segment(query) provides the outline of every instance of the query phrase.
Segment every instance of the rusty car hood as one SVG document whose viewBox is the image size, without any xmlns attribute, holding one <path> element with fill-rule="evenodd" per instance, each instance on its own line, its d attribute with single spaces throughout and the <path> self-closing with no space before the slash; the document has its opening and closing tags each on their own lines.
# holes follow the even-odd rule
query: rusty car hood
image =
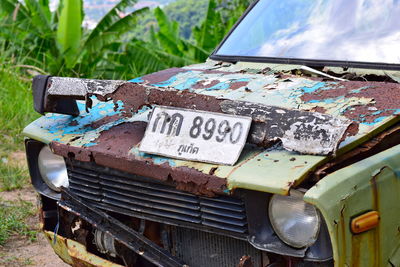
<svg viewBox="0 0 400 267">
<path fill-rule="evenodd" d="M 333 156 L 306 155 L 288 151 L 277 145 L 265 149 L 247 144 L 235 166 L 226 166 L 173 159 L 141 153 L 138 148 L 147 124 L 150 105 L 135 107 L 137 95 L 135 88 L 173 90 L 183 94 L 191 92 L 210 97 L 251 102 L 291 109 L 319 112 L 350 120 L 354 122 L 345 135 L 336 154 L 343 154 L 395 123 L 399 120 L 400 85 L 395 83 L 352 81 L 324 81 L 323 79 L 275 72 L 261 64 L 251 68 L 244 68 L 238 64 L 226 64 L 209 61 L 203 64 L 170 69 L 131 80 L 129 86 L 123 86 L 116 91 L 105 96 L 88 95 L 87 101 L 93 102 L 90 111 L 86 112 L 87 105 L 83 102 L 78 103 L 81 113 L 78 117 L 55 114 L 47 114 L 27 126 L 24 131 L 25 136 L 48 143 L 56 154 L 84 161 L 95 161 L 97 164 L 161 180 L 172 181 L 181 189 L 207 195 L 227 193 L 236 188 L 242 188 L 282 194 L 287 194 L 291 187 L 299 184 L 319 166 L 329 160 Z M 181 106 L 188 108 L 214 111 L 212 101 L 198 103 L 187 96 Z M 166 97 L 163 103 L 178 106 L 174 101 L 183 101 Z"/>
</svg>

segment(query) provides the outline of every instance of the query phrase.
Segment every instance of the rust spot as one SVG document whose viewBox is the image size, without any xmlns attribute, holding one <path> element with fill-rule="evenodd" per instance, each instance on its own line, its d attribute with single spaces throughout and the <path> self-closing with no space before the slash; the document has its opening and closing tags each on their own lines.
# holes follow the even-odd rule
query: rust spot
<svg viewBox="0 0 400 267">
<path fill-rule="evenodd" d="M 115 126 L 108 130 L 101 133 L 98 139 L 93 142 L 97 143 L 89 149 L 82 147 L 75 147 L 70 145 L 53 142 L 50 145 L 54 153 L 68 158 L 68 153 L 74 153 L 76 160 L 83 161 L 93 161 L 99 165 L 138 175 L 156 179 L 166 182 L 170 182 L 175 185 L 177 189 L 211 197 L 217 194 L 222 194 L 226 188 L 226 179 L 220 178 L 213 174 L 205 174 L 193 168 L 183 167 L 171 167 L 167 162 L 162 164 L 155 164 L 151 158 L 136 157 L 128 152 L 140 142 L 144 134 L 146 127 L 146 122 L 130 122 Z"/>
<path fill-rule="evenodd" d="M 303 165 L 299 165 L 292 167 L 292 169 L 302 168 L 305 166 Z"/>
<path fill-rule="evenodd" d="M 78 124 L 79 123 L 75 120 L 72 121 L 67 125 L 72 126 L 77 126 Z"/>
<path fill-rule="evenodd" d="M 114 102 L 120 101 L 124 102 L 123 112 L 128 116 L 137 111 L 144 106 L 153 104 L 160 105 L 170 106 L 215 112 L 222 112 L 219 104 L 223 101 L 212 96 L 202 95 L 186 91 L 166 90 L 159 90 L 152 88 L 151 90 L 147 87 L 143 85 L 132 83 L 125 83 L 114 93 L 113 98 Z"/>
<path fill-rule="evenodd" d="M 346 117 L 355 121 L 369 123 L 374 122 L 374 120 L 382 116 L 393 115 L 394 111 L 398 109 L 398 103 L 400 103 L 400 84 L 395 83 L 377 82 L 353 81 L 345 81 L 347 82 L 329 83 L 327 86 L 333 87 L 328 90 L 320 89 L 310 93 L 306 93 L 300 98 L 306 102 L 318 100 L 323 101 L 327 99 L 344 98 L 349 98 L 353 97 L 360 98 L 370 98 L 376 102 L 372 105 L 360 105 L 346 110 L 343 114 Z"/>
<path fill-rule="evenodd" d="M 341 236 L 338 240 L 342 241 L 338 243 L 340 250 L 339 265 L 344 265 L 344 264 L 346 257 L 347 252 L 346 249 L 346 226 L 344 213 L 345 207 L 344 203 L 343 205 L 340 212 L 340 219 L 338 227 L 339 227 L 341 231 L 340 232 Z"/>
<path fill-rule="evenodd" d="M 318 106 L 313 108 L 309 111 L 315 112 L 324 113 L 324 114 L 328 111 L 323 107 Z"/>
<path fill-rule="evenodd" d="M 89 127 L 93 129 L 97 129 L 97 128 L 101 127 L 101 126 L 114 121 L 118 119 L 117 118 L 121 115 L 116 115 L 118 114 L 111 116 L 107 116 L 90 124 L 83 126 L 85 127 Z"/>
<path fill-rule="evenodd" d="M 202 89 L 209 88 L 218 84 L 219 82 L 218 80 L 214 80 L 210 82 L 208 81 L 200 81 L 196 83 L 193 87 L 193 89 Z"/>
<path fill-rule="evenodd" d="M 125 116 L 131 116 L 135 111 L 139 110 L 142 106 L 146 104 L 147 96 L 145 87 L 143 85 L 132 83 L 125 83 L 117 89 L 114 93 L 112 97 L 115 104 L 119 100 L 123 101 L 124 105 L 122 112 Z"/>
<path fill-rule="evenodd" d="M 157 72 L 143 76 L 142 78 L 145 82 L 153 84 L 159 83 L 167 80 L 176 75 L 180 73 L 188 72 L 190 70 L 187 70 L 179 68 L 171 68 L 169 69 L 168 69 Z"/>
<path fill-rule="evenodd" d="M 104 153 L 105 154 L 112 149 L 112 154 L 116 154 L 116 157 L 127 156 L 130 150 L 136 145 L 140 142 L 144 135 L 147 124 L 146 122 L 138 121 L 134 122 L 129 122 L 118 125 L 111 128 L 107 131 L 101 132 L 100 136 L 93 142 L 98 144 L 94 147 L 96 147 L 96 152 Z"/>
<path fill-rule="evenodd" d="M 219 168 L 217 167 L 212 167 L 209 172 L 210 175 L 214 175 L 215 171 Z"/>
<path fill-rule="evenodd" d="M 238 267 L 253 267 L 253 262 L 252 264 L 251 257 L 246 255 L 241 257 L 239 262 Z"/>
<path fill-rule="evenodd" d="M 352 243 L 352 266 L 357 267 L 355 266 L 360 266 L 360 243 L 362 239 L 362 237 L 358 235 L 352 235 L 352 239 L 351 237 Z M 373 252 L 371 251 L 372 254 L 370 255 L 373 255 Z"/>
<path fill-rule="evenodd" d="M 248 82 L 234 82 L 230 84 L 230 89 L 235 90 L 248 85 Z M 251 92 L 251 90 L 250 89 L 246 87 L 245 90 L 247 92 Z"/>
<path fill-rule="evenodd" d="M 291 188 L 295 185 L 295 182 L 294 181 L 290 181 L 289 183 L 288 181 L 288 187 Z"/>
<path fill-rule="evenodd" d="M 315 179 L 319 180 L 328 174 L 340 169 L 385 150 L 398 144 L 398 141 L 400 137 L 400 124 L 396 124 L 398 125 L 393 126 L 375 137 L 360 145 L 356 148 L 346 153 L 335 158 L 329 162 L 318 168 L 318 169 L 315 173 Z"/>
</svg>

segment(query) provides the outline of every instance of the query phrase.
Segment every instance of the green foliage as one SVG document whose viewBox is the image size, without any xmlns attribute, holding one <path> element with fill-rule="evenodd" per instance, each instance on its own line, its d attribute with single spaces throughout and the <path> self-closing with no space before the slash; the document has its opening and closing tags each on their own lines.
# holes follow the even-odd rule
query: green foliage
<svg viewBox="0 0 400 267">
<path fill-rule="evenodd" d="M 53 75 L 93 77 L 102 73 L 101 65 L 107 65 L 101 60 L 110 52 L 110 45 L 133 27 L 137 21 L 137 17 L 148 9 L 142 9 L 133 11 L 123 18 L 119 18 L 119 13 L 136 2 L 136 0 L 122 0 L 108 13 L 104 17 L 94 29 L 82 31 L 82 0 L 75 0 L 61 1 L 58 9 L 54 13 L 50 12 L 48 0 L 25 0 L 20 2 L 16 0 L 1 0 L 0 8 L 4 11 L 0 13 L 0 26 L 2 30 L 0 34 L 0 44 L 7 53 L 11 62 L 16 61 L 25 65 L 36 65 Z M 17 56 L 19 60 L 14 60 Z"/>
<path fill-rule="evenodd" d="M 207 51 L 210 51 L 217 46 L 220 40 L 224 37 L 226 29 L 220 26 L 225 24 L 220 14 L 217 10 L 217 4 L 215 0 L 210 0 L 207 11 L 206 18 L 200 26 L 193 29 L 194 38 L 197 44 L 201 47 Z M 213 38 L 208 37 L 213 35 Z"/>
<path fill-rule="evenodd" d="M 165 13 L 170 19 L 179 23 L 180 33 L 181 37 L 187 40 L 190 40 L 192 35 L 192 28 L 201 24 L 204 19 L 207 9 L 208 5 L 208 1 L 188 0 L 178 0 L 164 7 L 163 9 Z"/>
<path fill-rule="evenodd" d="M 58 44 L 60 53 L 65 55 L 65 60 L 68 68 L 72 68 L 76 62 L 76 58 L 78 54 L 82 36 L 82 30 L 81 25 L 83 20 L 82 17 L 82 2 L 79 0 L 70 0 L 63 2 L 63 8 L 59 20 L 57 32 L 57 44 Z M 45 7 L 42 9 L 48 11 L 45 22 L 50 22 L 50 10 L 45 8 L 48 7 L 48 2 L 43 5 Z"/>
<path fill-rule="evenodd" d="M 0 199 L 0 246 L 5 244 L 8 238 L 13 234 L 18 234 L 27 236 L 32 241 L 36 239 L 36 231 L 32 230 L 25 222 L 26 218 L 34 214 L 34 209 L 32 203 L 24 201 L 13 202 Z"/>
<path fill-rule="evenodd" d="M 82 0 L 62 0 L 56 12 L 51 12 L 49 8 L 49 0 L 1 0 L 0 5 L 0 28 L 0 46 L 11 64 L 15 63 L 36 66 L 53 75 L 117 79 L 124 79 L 174 66 L 180 66 L 204 61 L 220 41 L 247 6 L 249 0 L 211 0 L 207 1 L 179 0 L 170 4 L 163 8 L 156 8 L 152 13 L 147 9 L 134 10 L 121 19 L 120 14 L 135 4 L 137 0 L 121 0 L 104 16 L 93 30 L 89 30 L 82 27 L 83 14 L 82 9 Z M 138 32 L 145 27 L 146 34 L 138 36 L 132 36 L 131 32 Z"/>
</svg>

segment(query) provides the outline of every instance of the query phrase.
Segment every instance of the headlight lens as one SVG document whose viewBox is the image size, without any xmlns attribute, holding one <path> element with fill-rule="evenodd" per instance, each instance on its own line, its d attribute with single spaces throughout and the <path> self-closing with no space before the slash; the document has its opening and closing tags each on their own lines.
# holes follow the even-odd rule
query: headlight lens
<svg viewBox="0 0 400 267">
<path fill-rule="evenodd" d="M 68 176 L 65 162 L 63 157 L 56 155 L 52 152 L 48 146 L 44 146 L 41 150 L 39 154 L 38 161 L 39 170 L 43 180 L 52 190 L 59 192 L 62 185 L 64 187 L 69 187 Z"/>
<path fill-rule="evenodd" d="M 315 207 L 303 201 L 303 193 L 294 190 L 290 192 L 290 196 L 274 195 L 271 199 L 269 205 L 269 217 L 273 228 L 282 241 L 293 247 L 300 248 L 312 245 L 316 240 L 318 236 L 320 227 L 320 222 L 321 220 L 318 212 Z"/>
</svg>

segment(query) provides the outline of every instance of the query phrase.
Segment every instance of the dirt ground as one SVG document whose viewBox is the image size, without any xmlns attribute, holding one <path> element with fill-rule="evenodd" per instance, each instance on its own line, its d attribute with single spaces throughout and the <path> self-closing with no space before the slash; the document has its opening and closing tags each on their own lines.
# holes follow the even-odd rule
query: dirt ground
<svg viewBox="0 0 400 267">
<path fill-rule="evenodd" d="M 25 266 L 58 267 L 62 267 L 69 266 L 62 261 L 53 251 L 50 245 L 41 232 L 39 232 L 36 241 L 31 241 L 24 237 L 16 235 L 10 238 L 10 239 L 4 246 L 0 246 L 0 266 Z M 0 192 L 0 198 L 12 201 L 13 200 L 18 201 L 19 199 L 30 202 L 36 205 L 36 195 L 32 187 L 26 187 L 26 188 L 9 192 Z M 38 217 L 36 216 L 29 217 L 27 222 L 31 229 L 38 229 Z"/>
</svg>

